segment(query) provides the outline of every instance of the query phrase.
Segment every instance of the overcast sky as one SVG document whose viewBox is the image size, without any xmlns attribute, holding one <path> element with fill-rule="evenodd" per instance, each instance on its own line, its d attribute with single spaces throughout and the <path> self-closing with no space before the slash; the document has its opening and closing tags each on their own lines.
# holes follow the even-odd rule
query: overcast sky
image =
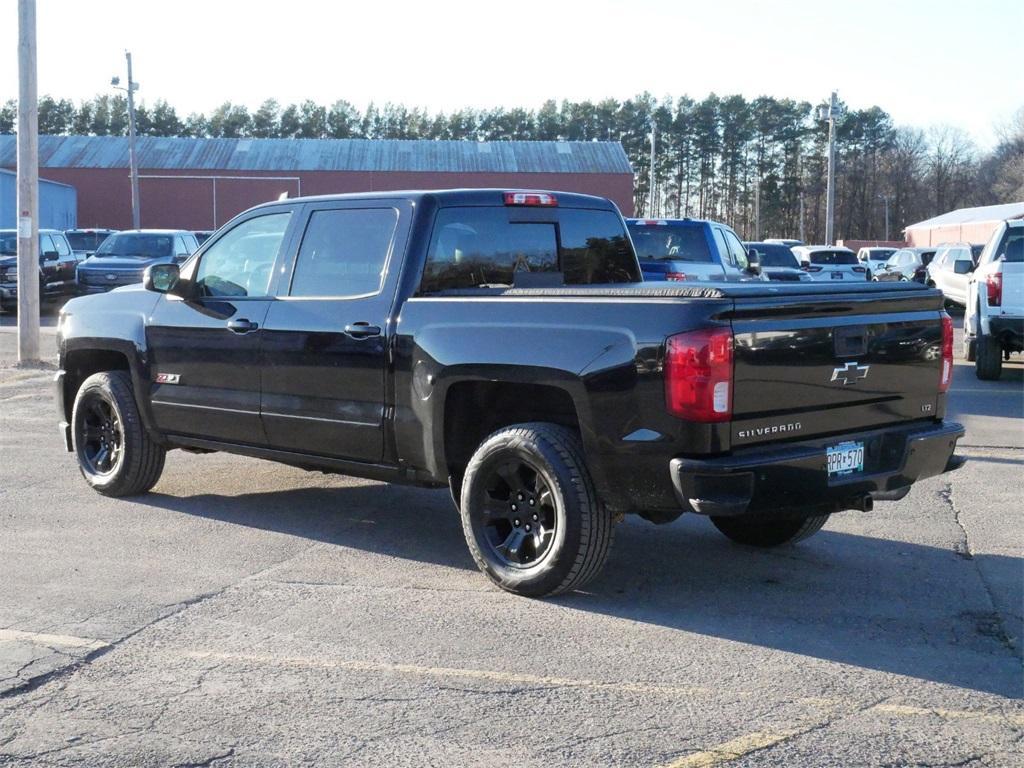
<svg viewBox="0 0 1024 768">
<path fill-rule="evenodd" d="M 208 112 L 227 99 L 253 108 L 270 96 L 285 104 L 310 98 L 325 105 L 344 97 L 362 110 L 370 100 L 449 111 L 461 107 L 522 106 L 535 108 L 548 99 L 624 99 L 646 90 L 655 95 L 703 97 L 709 93 L 776 96 L 817 102 L 835 88 L 853 109 L 878 104 L 900 124 L 960 126 L 984 146 L 994 143 L 994 128 L 1024 105 L 1024 56 L 1020 44 L 1024 12 L 1023 0 L 889 0 L 756 2 L 752 0 L 531 2 L 393 0 L 389 2 L 162 0 L 38 0 L 39 92 L 77 100 L 106 91 L 112 74 L 123 74 L 125 48 L 132 50 L 140 98 L 148 104 L 163 97 L 183 116 L 192 111 Z M 0 100 L 17 96 L 17 0 L 2 0 Z"/>
</svg>

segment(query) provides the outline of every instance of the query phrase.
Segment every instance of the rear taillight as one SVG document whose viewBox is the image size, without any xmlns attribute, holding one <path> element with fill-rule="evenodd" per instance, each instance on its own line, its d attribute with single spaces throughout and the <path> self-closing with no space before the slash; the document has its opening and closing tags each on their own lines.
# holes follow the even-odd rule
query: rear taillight
<svg viewBox="0 0 1024 768">
<path fill-rule="evenodd" d="M 951 318 L 948 314 L 944 313 L 941 315 L 942 329 L 942 352 L 941 357 L 942 361 L 941 376 L 939 386 L 939 392 L 944 394 L 948 390 L 952 379 L 953 371 L 953 324 Z"/>
<path fill-rule="evenodd" d="M 1002 290 L 1002 274 L 998 272 L 987 275 L 986 281 L 988 305 L 994 307 L 1001 306 Z"/>
<path fill-rule="evenodd" d="M 687 280 L 687 275 L 682 272 L 665 272 L 665 279 L 669 281 L 683 281 Z"/>
<path fill-rule="evenodd" d="M 675 335 L 667 338 L 664 371 L 666 405 L 669 412 L 678 417 L 697 422 L 722 422 L 730 420 L 732 413 L 733 383 L 733 334 L 729 328 L 714 328 Z"/>
<path fill-rule="evenodd" d="M 557 207 L 558 203 L 555 195 L 547 193 L 537 192 L 504 192 L 504 201 L 505 205 L 513 206 L 540 206 Z"/>
<path fill-rule="evenodd" d="M 810 272 L 818 272 L 822 271 L 823 267 L 819 266 L 805 265 L 801 268 L 805 271 Z"/>
<path fill-rule="evenodd" d="M 862 273 L 866 272 L 866 268 L 862 266 L 853 266 L 851 270 L 858 273 Z"/>
</svg>

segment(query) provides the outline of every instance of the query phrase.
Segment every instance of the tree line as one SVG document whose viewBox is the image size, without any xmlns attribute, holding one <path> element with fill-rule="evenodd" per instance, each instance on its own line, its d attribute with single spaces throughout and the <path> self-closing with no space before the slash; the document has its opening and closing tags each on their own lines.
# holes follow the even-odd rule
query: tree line
<svg viewBox="0 0 1024 768">
<path fill-rule="evenodd" d="M 807 242 L 821 242 L 824 238 L 828 125 L 813 118 L 817 104 L 770 97 L 710 96 L 698 101 L 688 97 L 658 99 L 645 92 L 629 100 L 545 102 L 538 110 L 520 108 L 468 109 L 434 113 L 397 104 L 369 105 L 363 112 L 344 99 L 327 106 L 312 101 L 283 105 L 270 98 L 252 112 L 244 105 L 226 102 L 209 114 L 192 113 L 183 118 L 163 99 L 136 109 L 138 134 L 150 136 L 490 140 L 609 140 L 621 142 L 635 171 L 634 204 L 637 212 L 657 216 L 711 218 L 728 222 L 744 237 L 799 237 Z M 1024 200 L 1024 107 L 1000 133 L 996 148 L 982 152 L 964 131 L 947 126 L 923 129 L 895 125 L 889 113 L 874 105 L 864 109 L 847 109 L 837 124 L 836 238 L 854 239 L 899 239 L 905 225 L 955 208 Z M 39 102 L 39 133 L 55 135 L 127 135 L 127 100 L 121 95 L 100 95 L 79 103 L 44 95 Z M 0 133 L 12 133 L 16 123 L 16 101 L 0 105 Z M 652 125 L 655 137 L 653 206 L 650 179 Z M 889 210 L 889 227 L 886 231 L 885 208 Z"/>
</svg>

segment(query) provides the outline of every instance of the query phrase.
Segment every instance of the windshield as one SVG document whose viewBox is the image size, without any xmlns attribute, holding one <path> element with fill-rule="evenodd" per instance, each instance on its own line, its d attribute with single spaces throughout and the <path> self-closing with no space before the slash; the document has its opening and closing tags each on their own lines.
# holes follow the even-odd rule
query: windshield
<svg viewBox="0 0 1024 768">
<path fill-rule="evenodd" d="M 108 236 L 108 233 L 90 232 L 65 232 L 66 236 L 74 251 L 95 251 L 104 241 Z"/>
<path fill-rule="evenodd" d="M 873 261 L 887 261 L 891 255 L 895 252 L 895 249 L 883 249 L 877 250 L 869 251 L 869 259 Z"/>
<path fill-rule="evenodd" d="M 16 231 L 12 230 L 10 231 L 0 233 L 0 254 L 5 255 L 16 255 L 17 251 L 17 242 L 18 240 Z"/>
<path fill-rule="evenodd" d="M 810 261 L 812 264 L 829 265 L 854 265 L 858 263 L 857 257 L 854 253 L 846 251 L 818 251 L 810 253 Z"/>
<path fill-rule="evenodd" d="M 758 253 L 761 267 L 774 267 L 799 268 L 799 264 L 795 256 L 789 247 L 779 244 L 757 243 L 753 243 L 748 245 Z"/>
<path fill-rule="evenodd" d="M 677 223 L 651 224 L 634 222 L 627 225 L 639 259 L 680 261 L 694 263 L 710 263 L 712 259 L 707 243 L 703 225 Z"/>
<path fill-rule="evenodd" d="M 107 238 L 96 251 L 96 256 L 112 256 L 150 259 L 173 256 L 173 236 L 161 234 L 116 234 Z"/>
</svg>

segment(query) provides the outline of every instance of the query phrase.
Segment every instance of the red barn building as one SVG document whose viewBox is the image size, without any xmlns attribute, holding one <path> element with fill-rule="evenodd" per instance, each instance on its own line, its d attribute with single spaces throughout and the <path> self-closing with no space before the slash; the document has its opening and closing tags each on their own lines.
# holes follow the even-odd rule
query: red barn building
<svg viewBox="0 0 1024 768">
<path fill-rule="evenodd" d="M 248 207 L 281 197 L 352 192 L 470 187 L 527 188 L 562 190 L 612 198 L 626 216 L 633 214 L 633 170 L 619 142 L 370 140 L 358 139 L 218 139 L 138 137 L 141 221 L 145 228 L 214 229 Z M 39 144 L 40 168 L 47 178 L 74 186 L 78 192 L 78 227 L 130 228 L 131 223 L 128 139 L 110 136 L 41 136 Z M 16 136 L 0 136 L 0 168 L 14 168 L 16 161 Z"/>
</svg>

